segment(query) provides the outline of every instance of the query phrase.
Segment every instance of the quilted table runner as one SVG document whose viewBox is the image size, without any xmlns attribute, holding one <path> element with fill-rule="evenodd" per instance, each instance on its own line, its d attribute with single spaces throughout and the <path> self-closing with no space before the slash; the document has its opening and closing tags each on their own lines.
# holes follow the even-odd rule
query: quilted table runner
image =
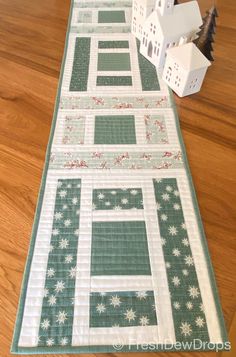
<svg viewBox="0 0 236 357">
<path fill-rule="evenodd" d="M 227 337 L 206 242 L 192 184 L 177 117 L 168 88 L 158 76 L 155 68 L 139 52 L 140 44 L 131 33 L 132 0 L 75 0 L 72 4 L 58 94 L 28 258 L 23 283 L 12 347 L 12 353 L 67 353 L 135 351 L 150 350 L 210 350 L 227 342 Z"/>
</svg>

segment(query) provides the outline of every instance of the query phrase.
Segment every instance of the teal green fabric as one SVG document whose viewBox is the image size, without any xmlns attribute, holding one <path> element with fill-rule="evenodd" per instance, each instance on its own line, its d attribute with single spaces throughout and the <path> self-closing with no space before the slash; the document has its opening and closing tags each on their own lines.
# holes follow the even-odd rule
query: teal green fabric
<svg viewBox="0 0 236 357">
<path fill-rule="evenodd" d="M 97 79 L 97 86 L 118 86 L 116 87 L 123 86 L 132 86 L 132 77 L 130 76 L 98 76 Z"/>
<path fill-rule="evenodd" d="M 95 116 L 95 125 L 94 144 L 106 144 L 110 145 L 121 144 L 136 144 L 135 121 L 134 116 L 120 115 L 112 115 L 108 116 Z"/>
<path fill-rule="evenodd" d="M 129 53 L 98 53 L 98 68 L 97 66 L 98 71 L 129 71 L 131 70 L 130 57 Z"/>
<path fill-rule="evenodd" d="M 141 291 L 137 292 L 133 291 L 118 291 L 114 292 L 91 293 L 90 298 L 90 327 L 96 328 L 103 327 L 113 327 L 117 328 L 121 327 L 138 326 L 153 326 L 157 325 L 157 319 L 155 305 L 154 295 L 153 291 Z"/>
<path fill-rule="evenodd" d="M 93 210 L 113 210 L 117 211 L 130 209 L 134 210 L 139 209 L 143 209 L 143 197 L 141 188 L 121 189 L 116 189 L 113 188 L 109 189 L 97 189 L 93 190 Z"/>
<path fill-rule="evenodd" d="M 122 10 L 112 10 L 107 11 L 99 11 L 98 14 L 98 22 L 101 23 L 125 23 L 125 12 Z"/>
<path fill-rule="evenodd" d="M 82 92 L 87 91 L 88 77 L 89 72 L 90 50 L 91 39 L 88 37 L 82 37 L 76 39 L 74 60 L 70 85 L 70 91 L 80 91 Z"/>
<path fill-rule="evenodd" d="M 199 338 L 203 341 L 209 341 L 209 337 L 204 310 L 193 258 L 182 208 L 180 195 L 177 184 L 177 181 L 174 177 L 169 179 L 157 179 L 153 181 L 157 207 L 157 211 L 164 256 L 166 262 L 167 274 L 170 292 L 176 337 L 179 342 L 183 337 L 187 341 L 192 341 Z"/>
<path fill-rule="evenodd" d="M 98 46 L 99 49 L 103 49 L 118 48 L 129 48 L 129 42 L 124 40 L 125 41 L 99 41 Z"/>
<path fill-rule="evenodd" d="M 54 216 L 50 247 L 50 251 L 48 259 L 47 272 L 44 291 L 44 295 L 39 332 L 38 346 L 67 345 L 72 343 L 72 331 L 74 310 L 73 306 L 73 302 L 75 294 L 75 284 L 78 240 L 79 232 L 80 199 L 81 185 L 81 179 L 67 179 L 58 181 L 58 185 L 54 210 Z"/>
<path fill-rule="evenodd" d="M 93 222 L 92 227 L 92 239 L 91 262 L 91 276 L 106 275 L 151 275 L 148 247 L 145 222 L 141 221 L 130 221 L 120 222 L 115 221 L 111 222 Z"/>
<path fill-rule="evenodd" d="M 159 91 L 160 87 L 158 79 L 156 67 L 151 63 L 139 52 L 140 48 L 140 41 L 138 40 L 135 42 L 137 43 L 138 55 L 138 59 L 140 71 L 142 87 L 143 91 Z"/>
</svg>

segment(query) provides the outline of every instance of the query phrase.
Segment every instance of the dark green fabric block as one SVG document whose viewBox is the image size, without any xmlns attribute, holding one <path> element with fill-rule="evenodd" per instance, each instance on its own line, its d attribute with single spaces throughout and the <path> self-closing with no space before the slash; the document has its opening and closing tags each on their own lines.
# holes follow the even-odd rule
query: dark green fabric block
<svg viewBox="0 0 236 357">
<path fill-rule="evenodd" d="M 157 325 L 157 319 L 155 305 L 154 295 L 153 291 L 115 291 L 117 292 L 91 293 L 90 298 L 90 327 L 118 327 L 141 326 L 153 326 Z"/>
<path fill-rule="evenodd" d="M 76 39 L 75 48 L 74 59 L 72 73 L 70 85 L 70 91 L 87 91 L 87 87 L 89 71 L 90 53 L 91 38 L 78 38 Z"/>
<path fill-rule="evenodd" d="M 99 11 L 98 14 L 98 23 L 124 23 L 126 22 L 125 17 L 125 11 L 121 10 L 110 10 L 108 11 Z"/>
<path fill-rule="evenodd" d="M 98 61 L 97 70 L 100 71 L 131 71 L 130 54 L 128 53 L 98 53 Z"/>
<path fill-rule="evenodd" d="M 112 115 L 108 116 L 95 116 L 95 126 L 94 143 L 97 144 L 118 145 L 121 144 L 136 144 L 135 123 L 134 116 L 127 116 Z"/>
<path fill-rule="evenodd" d="M 97 86 L 132 86 L 132 77 L 130 76 L 98 76 L 97 79 Z"/>
<path fill-rule="evenodd" d="M 156 67 L 150 62 L 139 52 L 140 48 L 140 41 L 138 40 L 137 39 L 138 57 L 139 67 L 140 71 L 142 87 L 143 91 L 160 91 L 160 87 L 158 79 Z"/>
<path fill-rule="evenodd" d="M 116 211 L 120 210 L 139 209 L 143 209 L 143 199 L 142 190 L 139 188 L 132 188 L 130 189 L 97 189 L 93 190 L 93 204 L 94 210 L 116 210 Z"/>
<path fill-rule="evenodd" d="M 99 49 L 103 49 L 118 48 L 127 48 L 128 50 L 129 46 L 129 42 L 127 41 L 99 41 L 98 46 Z"/>
<path fill-rule="evenodd" d="M 120 222 L 114 221 L 116 222 L 93 222 L 92 227 L 92 241 L 91 264 L 91 276 L 104 275 L 151 275 L 150 265 L 145 222 L 141 221 L 130 221 Z"/>
</svg>

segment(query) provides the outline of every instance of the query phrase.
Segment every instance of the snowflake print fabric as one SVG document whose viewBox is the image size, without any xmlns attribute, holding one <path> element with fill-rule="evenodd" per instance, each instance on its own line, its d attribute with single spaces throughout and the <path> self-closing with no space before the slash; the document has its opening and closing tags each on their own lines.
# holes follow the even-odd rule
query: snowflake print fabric
<svg viewBox="0 0 236 357">
<path fill-rule="evenodd" d="M 155 67 L 139 53 L 140 43 L 131 33 L 131 29 L 137 25 L 132 22 L 132 8 L 144 11 L 145 5 L 133 0 L 72 0 L 64 55 L 57 99 L 27 262 L 25 271 L 11 351 L 17 354 L 60 354 L 142 352 L 140 345 L 145 347 L 145 351 L 209 351 L 217 349 L 217 343 L 224 346 L 228 341 L 205 237 L 189 170 L 178 119 L 171 94 Z M 147 48 L 156 50 L 155 43 L 147 43 Z"/>
</svg>

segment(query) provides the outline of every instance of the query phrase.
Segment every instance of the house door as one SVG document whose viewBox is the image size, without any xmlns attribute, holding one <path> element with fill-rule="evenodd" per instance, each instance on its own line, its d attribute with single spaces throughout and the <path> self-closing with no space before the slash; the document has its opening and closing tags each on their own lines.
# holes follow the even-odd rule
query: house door
<svg viewBox="0 0 236 357">
<path fill-rule="evenodd" d="M 153 51 L 153 46 L 151 41 L 150 40 L 148 47 L 148 56 L 151 57 L 152 57 Z"/>
</svg>

